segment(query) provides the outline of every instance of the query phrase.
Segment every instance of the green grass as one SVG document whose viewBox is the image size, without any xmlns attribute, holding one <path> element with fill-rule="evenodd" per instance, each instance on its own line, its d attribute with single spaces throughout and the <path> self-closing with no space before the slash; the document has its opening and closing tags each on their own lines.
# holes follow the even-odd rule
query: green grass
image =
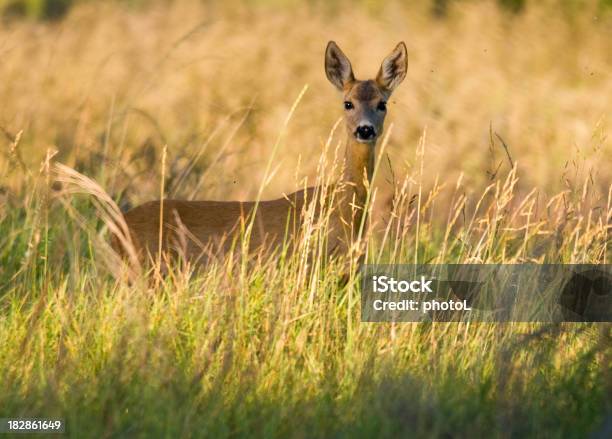
<svg viewBox="0 0 612 439">
<path fill-rule="evenodd" d="M 24 207 L 5 210 L 0 224 L 2 273 L 0 310 L 0 375 L 2 379 L 0 413 L 13 417 L 59 417 L 66 420 L 68 437 L 396 437 L 400 435 L 420 437 L 583 437 L 603 422 L 609 402 L 609 325 L 585 324 L 514 324 L 438 323 L 360 324 L 357 281 L 340 287 L 341 264 L 333 263 L 302 278 L 303 268 L 297 258 L 249 264 L 247 269 L 221 264 L 212 266 L 196 277 L 179 268 L 157 286 L 145 277 L 134 283 L 114 279 L 96 254 L 96 233 L 103 225 L 87 198 L 54 194 L 48 204 L 43 175 L 32 179 L 34 189 Z M 427 238 L 433 225 L 423 221 L 420 241 L 423 257 L 444 245 L 443 233 L 432 245 Z M 502 260 L 503 246 L 513 241 L 496 232 L 493 259 Z M 410 235 L 403 235 L 406 250 L 396 260 L 412 260 Z M 79 211 L 89 226 L 78 227 L 68 216 Z M 373 236 L 372 249 L 388 245 Z M 456 260 L 466 260 L 468 254 L 454 250 Z M 383 260 L 391 258 L 391 249 L 382 252 Z"/>
<path fill-rule="evenodd" d="M 305 258 L 222 261 L 194 276 L 178 265 L 156 286 L 155 277 L 122 275 L 110 252 L 102 189 L 132 205 L 159 197 L 160 152 L 168 144 L 167 195 L 205 199 L 255 199 L 271 150 L 279 148 L 271 167 L 275 176 L 262 195 L 266 199 L 302 186 L 305 176 L 327 182 L 317 164 L 327 131 L 342 114 L 341 101 L 324 78 L 323 51 L 328 38 L 339 40 L 363 78 L 401 38 L 410 46 L 410 76 L 391 102 L 388 127 L 394 126 L 375 187 L 376 228 L 368 229 L 368 261 L 384 263 L 611 263 L 612 177 L 609 130 L 611 29 L 604 13 L 594 20 L 595 1 L 572 21 L 541 2 L 531 2 L 517 15 L 502 13 L 490 2 L 454 1 L 445 20 L 432 20 L 430 5 L 401 2 L 363 8 L 274 7 L 282 2 L 253 1 L 240 12 L 230 3 L 191 1 L 124 7 L 116 3 L 76 2 L 62 21 L 50 23 L 15 20 L 0 28 L 0 78 L 10 86 L 0 88 L 0 417 L 60 417 L 66 420 L 66 437 L 169 437 L 325 437 L 585 437 L 600 430 L 612 411 L 610 324 L 360 323 L 358 277 L 342 287 L 346 264 L 341 259 L 313 269 Z M 64 163 L 96 181 L 54 185 L 53 160 Z M 310 87 L 281 139 L 279 129 L 295 96 L 307 83 Z M 48 147 L 58 150 L 51 163 L 40 163 Z M 507 144 L 516 168 L 510 164 L 500 138 Z M 357 28 L 371 30 L 367 42 Z M 305 257 L 315 250 L 304 243 Z"/>
</svg>

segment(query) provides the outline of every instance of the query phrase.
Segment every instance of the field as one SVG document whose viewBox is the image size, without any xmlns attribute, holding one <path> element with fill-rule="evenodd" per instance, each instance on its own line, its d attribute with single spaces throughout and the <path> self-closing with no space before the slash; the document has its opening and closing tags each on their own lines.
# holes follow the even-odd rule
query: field
<svg viewBox="0 0 612 439">
<path fill-rule="evenodd" d="M 60 19 L 5 15 L 0 24 L 0 417 L 64 418 L 69 437 L 587 437 L 609 437 L 612 414 L 611 333 L 609 324 L 360 323 L 357 256 L 362 251 L 372 263 L 612 263 L 612 189 L 612 10 L 602 2 L 529 2 L 517 13 L 489 1 L 455 1 L 443 16 L 432 13 L 431 2 L 400 2 L 196 1 L 177 2 L 76 2 Z M 109 248 L 109 226 L 116 211 L 162 196 L 191 199 L 268 199 L 335 178 L 342 158 L 342 99 L 326 79 L 323 64 L 325 45 L 333 38 L 350 57 L 358 78 L 374 77 L 384 56 L 402 39 L 409 49 L 409 74 L 392 98 L 371 195 L 370 220 L 363 240 L 349 259 L 352 269 L 348 284 L 341 283 L 346 260 L 311 265 L 323 230 L 315 224 L 304 231 L 299 253 L 279 258 L 244 256 L 215 264 L 196 274 L 179 264 L 163 278 L 128 270 Z"/>
</svg>

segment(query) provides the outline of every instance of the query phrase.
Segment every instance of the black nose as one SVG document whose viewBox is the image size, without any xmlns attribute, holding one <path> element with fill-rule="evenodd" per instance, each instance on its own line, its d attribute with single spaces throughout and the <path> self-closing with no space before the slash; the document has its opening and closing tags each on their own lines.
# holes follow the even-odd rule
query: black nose
<svg viewBox="0 0 612 439">
<path fill-rule="evenodd" d="M 363 140 L 370 140 L 374 138 L 376 134 L 373 126 L 369 125 L 359 125 L 355 131 L 355 135 L 358 139 Z"/>
</svg>

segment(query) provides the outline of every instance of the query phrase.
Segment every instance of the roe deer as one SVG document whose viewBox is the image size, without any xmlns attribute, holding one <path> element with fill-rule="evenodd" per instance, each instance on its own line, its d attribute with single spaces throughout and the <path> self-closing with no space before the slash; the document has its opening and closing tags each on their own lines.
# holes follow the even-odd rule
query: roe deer
<svg viewBox="0 0 612 439">
<path fill-rule="evenodd" d="M 217 242 L 221 254 L 231 251 L 232 240 L 226 238 L 240 229 L 240 225 L 248 221 L 254 210 L 253 225 L 250 236 L 249 249 L 256 249 L 265 244 L 281 245 L 284 239 L 291 239 L 296 233 L 297 227 L 288 230 L 287 225 L 291 223 L 299 227 L 302 220 L 301 213 L 306 202 L 312 200 L 317 188 L 310 187 L 278 199 L 258 202 L 216 201 L 187 201 L 170 199 L 148 202 L 132 209 L 124 215 L 132 242 L 141 259 L 158 256 L 160 242 L 163 252 L 177 252 L 176 243 L 182 239 L 189 260 L 194 260 L 202 256 L 204 246 Z M 387 102 L 392 92 L 403 80 L 407 71 L 407 51 L 404 43 L 400 42 L 384 60 L 375 80 L 356 80 L 350 62 L 334 41 L 329 41 L 325 55 L 325 69 L 327 78 L 343 95 L 344 120 L 347 134 L 344 171 L 339 186 L 340 196 L 336 195 L 333 200 L 330 224 L 326 232 L 328 254 L 347 252 L 352 238 L 364 216 L 369 181 L 373 175 L 376 143 L 382 131 L 387 109 Z M 115 250 L 121 250 L 121 243 L 115 237 L 114 244 Z M 163 222 L 160 240 L 160 216 Z"/>
</svg>

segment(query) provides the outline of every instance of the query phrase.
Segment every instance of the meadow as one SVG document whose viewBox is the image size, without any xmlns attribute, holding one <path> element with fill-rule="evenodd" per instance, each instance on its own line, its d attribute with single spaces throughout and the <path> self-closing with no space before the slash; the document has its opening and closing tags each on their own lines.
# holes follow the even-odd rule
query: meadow
<svg viewBox="0 0 612 439">
<path fill-rule="evenodd" d="M 445 16 L 433 14 L 431 2 L 178 1 L 177 2 L 78 2 L 59 20 L 5 16 L 0 25 L 0 417 L 63 417 L 69 437 L 563 437 L 608 436 L 612 414 L 611 333 L 609 324 L 365 323 L 360 323 L 358 255 L 379 263 L 611 263 L 612 193 L 612 73 L 612 11 L 599 2 L 529 2 L 516 14 L 491 1 L 451 1 Z M 157 281 L 120 263 L 109 245 L 109 226 L 118 211 L 163 196 L 190 199 L 273 199 L 307 185 L 332 181 L 342 165 L 342 99 L 324 77 L 323 58 L 326 43 L 333 38 L 351 58 L 357 78 L 374 77 L 383 57 L 402 39 L 409 49 L 409 75 L 392 97 L 371 196 L 370 220 L 363 240 L 355 246 L 349 283 L 340 283 L 345 260 L 311 265 L 326 224 L 310 224 L 303 233 L 299 251 L 291 255 L 245 255 L 210 265 L 197 274 L 180 264 Z"/>
</svg>

